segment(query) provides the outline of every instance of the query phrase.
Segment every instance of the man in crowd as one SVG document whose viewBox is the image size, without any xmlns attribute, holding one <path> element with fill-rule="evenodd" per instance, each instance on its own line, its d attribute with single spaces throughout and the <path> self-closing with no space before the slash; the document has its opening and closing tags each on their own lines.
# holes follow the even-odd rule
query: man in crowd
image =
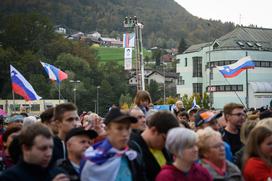
<svg viewBox="0 0 272 181">
<path fill-rule="evenodd" d="M 51 162 L 51 164 L 53 164 L 59 159 L 66 159 L 67 157 L 66 149 L 64 141 L 67 133 L 71 130 L 71 129 L 76 127 L 76 122 L 79 121 L 79 117 L 77 111 L 77 107 L 72 103 L 64 103 L 56 106 L 54 112 L 54 118 L 58 126 L 58 135 L 54 137 L 54 145 L 53 154 Z"/>
<path fill-rule="evenodd" d="M 72 128 L 67 134 L 65 140 L 67 151 L 67 153 L 68 159 L 61 160 L 58 164 L 56 165 L 66 171 L 67 175 L 68 174 L 71 181 L 79 181 L 80 179 L 80 174 L 79 170 L 80 166 L 80 160 L 81 160 L 86 149 L 92 144 L 92 140 L 96 137 L 98 136 L 96 132 L 92 130 L 84 130 L 84 128 Z"/>
<path fill-rule="evenodd" d="M 41 118 L 41 122 L 50 128 L 54 135 L 57 135 L 58 133 L 58 128 L 55 120 L 54 119 L 54 108 L 52 108 L 54 107 L 50 108 L 41 113 L 40 118 Z"/>
<path fill-rule="evenodd" d="M 47 127 L 42 124 L 38 123 L 33 124 L 23 128 L 21 132 L 19 137 L 21 145 L 22 151 L 22 161 L 21 161 L 13 167 L 7 170 L 2 174 L 0 176 L 0 180 L 7 181 L 26 181 L 24 180 L 33 181 L 47 181 L 51 180 L 56 181 L 67 181 L 70 179 L 64 174 L 63 174 L 61 170 L 54 168 L 49 168 L 48 166 L 51 159 L 53 146 L 53 140 L 52 135 L 50 131 Z"/>
<path fill-rule="evenodd" d="M 173 160 L 170 155 L 165 148 L 165 144 L 167 132 L 172 128 L 180 126 L 175 116 L 169 111 L 160 111 L 152 115 L 149 121 L 146 129 L 140 134 L 130 139 L 129 146 L 133 149 L 138 152 L 138 154 L 142 157 L 143 163 L 144 169 L 145 167 L 146 175 L 148 180 L 155 180 L 156 175 L 158 174 L 162 166 L 168 162 Z"/>
<path fill-rule="evenodd" d="M 130 115 L 136 118 L 137 118 L 138 122 L 137 120 L 137 123 L 132 124 L 131 127 L 133 129 L 141 131 L 145 130 L 146 126 L 146 120 L 145 116 L 143 112 L 140 108 L 136 107 L 134 108 L 132 108 L 129 112 Z"/>
<path fill-rule="evenodd" d="M 232 154 L 233 155 L 235 155 L 236 152 L 240 150 L 243 145 L 240 139 L 240 129 L 245 120 L 246 115 L 244 111 L 244 106 L 240 104 L 234 103 L 229 103 L 224 106 L 224 114 L 226 122 L 226 126 L 222 132 L 223 138 L 223 140 L 229 144 L 231 148 Z"/>
</svg>

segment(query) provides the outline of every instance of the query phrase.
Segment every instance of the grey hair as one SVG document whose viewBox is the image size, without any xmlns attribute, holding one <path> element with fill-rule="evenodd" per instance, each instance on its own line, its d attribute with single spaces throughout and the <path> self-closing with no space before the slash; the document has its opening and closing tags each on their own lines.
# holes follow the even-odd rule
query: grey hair
<svg viewBox="0 0 272 181">
<path fill-rule="evenodd" d="M 179 157 L 182 157 L 183 154 L 182 153 L 184 149 L 189 148 L 197 144 L 197 134 L 193 131 L 189 129 L 185 128 L 180 128 L 180 127 L 178 128 L 174 128 L 169 131 L 167 135 L 166 143 L 166 147 L 169 151 L 171 153 Z"/>
</svg>

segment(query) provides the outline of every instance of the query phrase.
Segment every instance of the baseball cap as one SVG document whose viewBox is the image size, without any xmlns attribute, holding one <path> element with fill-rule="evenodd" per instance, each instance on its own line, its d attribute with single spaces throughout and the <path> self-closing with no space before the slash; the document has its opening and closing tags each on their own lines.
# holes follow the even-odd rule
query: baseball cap
<svg viewBox="0 0 272 181">
<path fill-rule="evenodd" d="M 91 139 L 93 139 L 97 137 L 98 135 L 96 131 L 92 130 L 85 130 L 84 128 L 80 127 L 78 128 L 74 128 L 69 131 L 66 135 L 65 139 L 65 143 L 71 138 L 75 136 L 84 135 L 88 136 Z"/>
<path fill-rule="evenodd" d="M 122 121 L 127 120 L 132 123 L 136 123 L 138 121 L 137 118 L 134 117 L 129 115 L 128 113 L 123 113 L 119 108 L 113 107 L 107 114 L 105 117 L 104 122 L 106 125 L 110 123 L 111 122 L 124 122 Z"/>
<path fill-rule="evenodd" d="M 216 113 L 215 113 L 211 111 L 200 111 L 196 113 L 195 116 L 195 127 L 198 127 L 204 124 L 205 123 L 207 123 L 222 116 L 222 112 Z"/>
</svg>

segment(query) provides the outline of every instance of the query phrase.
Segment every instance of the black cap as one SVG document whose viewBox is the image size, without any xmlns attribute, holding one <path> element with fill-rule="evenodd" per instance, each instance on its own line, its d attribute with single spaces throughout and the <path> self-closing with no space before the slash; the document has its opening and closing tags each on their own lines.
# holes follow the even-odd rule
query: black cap
<svg viewBox="0 0 272 181">
<path fill-rule="evenodd" d="M 113 108 L 109 111 L 105 117 L 104 123 L 107 125 L 108 124 L 111 122 L 124 122 L 122 121 L 127 120 L 131 122 L 132 123 L 136 123 L 138 121 L 137 118 L 134 117 L 129 115 L 129 114 L 121 112 L 119 108 L 115 108 L 115 107 Z"/>
<path fill-rule="evenodd" d="M 92 130 L 85 130 L 84 128 L 80 127 L 78 128 L 74 128 L 69 131 L 66 135 L 65 139 L 65 143 L 71 138 L 74 136 L 82 135 L 86 135 L 87 136 L 91 139 L 93 139 L 97 137 L 98 135 L 96 131 Z"/>
</svg>

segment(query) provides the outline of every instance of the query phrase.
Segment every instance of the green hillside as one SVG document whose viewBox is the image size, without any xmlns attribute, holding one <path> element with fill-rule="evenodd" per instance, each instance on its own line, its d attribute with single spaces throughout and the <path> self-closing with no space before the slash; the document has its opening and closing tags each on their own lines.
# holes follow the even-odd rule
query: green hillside
<svg viewBox="0 0 272 181">
<path fill-rule="evenodd" d="M 81 31 L 86 33 L 94 31 L 100 32 L 103 36 L 114 37 L 119 37 L 125 31 L 126 31 L 122 24 L 123 21 L 126 16 L 137 16 L 144 25 L 143 32 L 143 46 L 150 48 L 155 46 L 165 48 L 172 48 L 177 46 L 181 38 L 185 38 L 185 39 L 189 45 L 213 40 L 233 30 L 234 28 L 234 23 L 223 23 L 217 20 L 207 20 L 199 18 L 193 15 L 173 0 L 46 0 L 0 0 L 0 14 L 7 15 L 15 13 L 30 12 L 36 12 L 47 16 L 56 25 L 64 25 L 69 28 L 77 31 Z"/>
<path fill-rule="evenodd" d="M 94 49 L 97 49 L 97 57 L 101 63 L 104 63 L 108 61 L 116 61 L 119 63 L 117 64 L 123 65 L 124 61 L 124 48 L 119 48 L 101 47 L 97 47 Z M 151 57 L 151 52 L 147 50 L 144 50 L 144 57 L 146 56 Z M 135 60 L 135 52 L 133 49 L 133 60 Z"/>
</svg>

